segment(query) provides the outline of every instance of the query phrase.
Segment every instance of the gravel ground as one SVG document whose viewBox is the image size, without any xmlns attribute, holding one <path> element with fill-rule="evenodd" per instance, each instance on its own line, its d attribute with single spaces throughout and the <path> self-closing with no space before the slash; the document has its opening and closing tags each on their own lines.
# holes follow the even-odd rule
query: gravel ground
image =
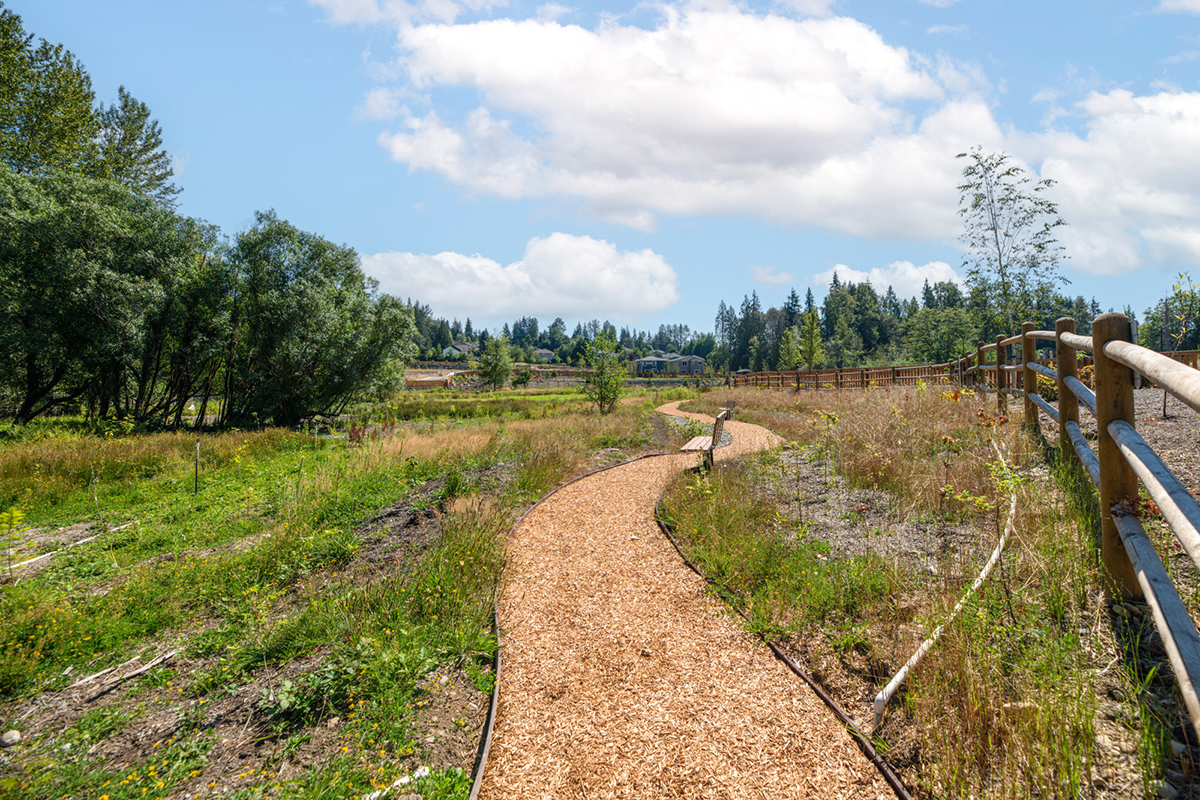
<svg viewBox="0 0 1200 800">
<path fill-rule="evenodd" d="M 1160 457 L 1175 473 L 1178 478 L 1193 495 L 1200 495 L 1200 414 L 1172 396 L 1167 396 L 1167 416 L 1163 417 L 1163 391 L 1155 389 L 1135 390 L 1136 428 Z"/>
</svg>

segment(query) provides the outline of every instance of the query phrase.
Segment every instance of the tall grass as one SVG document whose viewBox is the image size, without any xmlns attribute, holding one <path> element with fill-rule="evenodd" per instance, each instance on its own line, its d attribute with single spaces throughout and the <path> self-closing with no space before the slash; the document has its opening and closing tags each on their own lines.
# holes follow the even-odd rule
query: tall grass
<svg viewBox="0 0 1200 800">
<path fill-rule="evenodd" d="M 178 434 L 158 434 L 111 440 L 61 437 L 15 444 L 0 452 L 0 463 L 10 470 L 0 489 L 28 501 L 27 525 L 101 519 L 136 521 L 122 531 L 102 533 L 95 542 L 56 555 L 45 569 L 0 592 L 0 697 L 20 695 L 52 684 L 65 667 L 83 667 L 120 650 L 122 645 L 219 618 L 242 634 L 273 613 L 291 587 L 315 574 L 348 564 L 360 545 L 353 528 L 429 479 L 444 474 L 456 484 L 446 496 L 477 493 L 488 487 L 463 480 L 465 471 L 498 468 L 497 482 L 506 474 L 503 507 L 528 503 L 587 467 L 593 449 L 619 443 L 638 453 L 648 445 L 648 405 L 637 402 L 620 406 L 616 414 L 574 413 L 542 420 L 424 425 L 396 429 L 391 437 L 360 441 L 314 440 L 282 430 L 203 437 L 201 492 L 193 497 L 192 464 L 196 439 Z M 33 485 L 41 477 L 41 490 L 21 488 Z M 99 584 L 103 591 L 82 589 Z"/>
<path fill-rule="evenodd" d="M 683 474 L 669 484 L 659 508 L 659 518 L 670 527 L 690 557 L 725 596 L 751 618 L 756 630 L 779 635 L 795 634 L 830 620 L 867 616 L 892 594 L 892 571 L 877 557 L 829 557 L 829 545 L 807 539 L 804 529 L 778 513 L 772 498 L 760 490 L 761 475 L 748 463 L 721 465 L 707 475 Z"/>
<path fill-rule="evenodd" d="M 648 405 L 634 401 L 612 415 L 562 411 L 544 419 L 488 419 L 482 422 L 435 421 L 391 428 L 391 435 L 347 440 L 317 440 L 284 431 L 204 437 L 200 493 L 192 495 L 193 437 L 162 435 L 100 441 L 68 436 L 16 443 L 0 455 L 11 467 L 6 488 L 29 512 L 28 525 L 104 520 L 136 521 L 120 531 L 102 531 L 94 542 L 55 555 L 48 568 L 0 588 L 0 699 L 10 709 L 15 700 L 124 661 L 153 643 L 168 641 L 183 643 L 194 670 L 174 677 L 189 727 L 176 742 L 156 752 L 170 762 L 178 746 L 188 748 L 183 772 L 134 764 L 117 775 L 89 760 L 34 759 L 0 778 L 0 794 L 36 798 L 159 794 L 183 789 L 192 771 L 203 768 L 207 702 L 259 680 L 265 666 L 312 658 L 312 666 L 283 684 L 269 686 L 250 725 L 269 725 L 269 736 L 299 742 L 331 714 L 339 717 L 339 753 L 281 790 L 281 796 L 321 797 L 383 788 L 410 769 L 423 744 L 413 738 L 421 677 L 439 665 L 457 664 L 486 692 L 494 679 L 487 669 L 496 647 L 490 613 L 502 570 L 504 536 L 522 507 L 555 485 L 592 466 L 594 449 L 617 447 L 630 456 L 649 448 Z M 406 498 L 438 504 L 432 538 L 407 559 L 383 571 L 361 556 L 365 526 L 379 511 Z M 429 797 L 466 796 L 468 776 L 448 770 L 411 784 Z M 69 733 L 45 731 L 29 738 L 27 748 L 58 748 Z M 35 470 L 57 476 L 53 491 L 32 491 Z M 432 498 L 422 486 L 435 477 L 439 488 Z"/>
<path fill-rule="evenodd" d="M 907 778 L 937 797 L 1077 797 L 1089 792 L 1099 649 L 1079 632 L 1096 629 L 1100 592 L 1093 521 L 1054 486 L 1038 452 L 1016 422 L 1001 421 L 994 400 L 931 385 L 860 392 L 713 391 L 692 406 L 710 410 L 736 399 L 738 418 L 764 424 L 831 465 L 855 487 L 888 490 L 897 506 L 896 522 L 930 519 L 973 520 L 980 536 L 977 548 L 945 554 L 934 576 L 917 571 L 918 564 L 872 565 L 867 583 L 879 593 L 855 589 L 867 602 L 847 602 L 794 580 L 786 571 L 761 565 L 778 561 L 782 523 L 768 506 L 749 518 L 732 511 L 748 492 L 716 471 L 704 486 L 678 484 L 664 505 L 676 513 L 706 491 L 718 496 L 721 509 L 706 525 L 720 534 L 723 548 L 705 562 L 710 575 L 745 575 L 776 629 L 817 631 L 815 652 L 842 653 L 847 674 L 863 673 L 852 655 L 855 650 L 881 668 L 866 694 L 876 692 L 934 626 L 946 620 L 998 536 L 1010 491 L 1018 494 L 1015 530 L 1000 565 L 913 674 L 879 732 L 884 746 L 908 752 Z M 771 482 L 772 460 L 758 458 L 759 483 Z M 1001 448 L 1012 469 L 999 468 L 991 443 Z M 848 560 L 830 554 L 822 566 Z M 850 573 L 842 585 L 862 579 Z"/>
<path fill-rule="evenodd" d="M 750 389 L 716 390 L 683 407 L 711 412 L 735 401 L 736 418 L 761 424 L 819 457 L 831 459 L 838 473 L 857 487 L 890 491 L 907 513 L 928 515 L 993 509 L 1001 496 L 990 468 L 994 458 L 990 443 L 993 439 L 1020 461 L 1029 457 L 1033 449 L 1016 424 L 1000 420 L 993 398 L 956 390 L 944 383 L 907 387 L 892 387 L 869 391 L 794 392 Z"/>
<path fill-rule="evenodd" d="M 185 469 L 193 464 L 197 440 L 201 442 L 201 458 L 205 469 L 219 468 L 231 462 L 264 454 L 300 448 L 306 440 L 301 435 L 280 429 L 272 429 L 261 432 L 234 432 L 216 435 L 176 432 L 108 438 L 81 433 L 49 435 L 0 448 L 0 505 L 20 504 L 45 508 L 63 502 L 70 493 L 93 483 L 130 482 L 153 478 L 173 469 Z"/>
</svg>

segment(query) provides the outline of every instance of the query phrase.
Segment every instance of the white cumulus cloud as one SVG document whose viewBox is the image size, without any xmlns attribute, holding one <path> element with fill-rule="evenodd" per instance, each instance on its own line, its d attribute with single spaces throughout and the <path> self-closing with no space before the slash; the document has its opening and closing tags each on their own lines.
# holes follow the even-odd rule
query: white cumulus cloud
<svg viewBox="0 0 1200 800">
<path fill-rule="evenodd" d="M 361 256 L 364 272 L 380 281 L 381 290 L 399 296 L 419 297 L 441 316 L 482 319 L 515 315 L 552 316 L 581 319 L 594 318 L 632 321 L 649 312 L 660 311 L 679 300 L 677 274 L 664 258 L 651 250 L 622 251 L 607 241 L 557 232 L 545 237 L 535 237 L 527 243 L 522 260 L 504 266 L 489 257 L 446 252 L 433 255 L 393 252 Z"/>
<path fill-rule="evenodd" d="M 854 270 L 842 264 L 813 276 L 813 285 L 821 289 L 827 289 L 835 272 L 842 283 L 858 283 L 869 281 L 874 289 L 882 295 L 890 285 L 901 300 L 919 296 L 926 280 L 931 286 L 939 282 L 947 281 L 962 285 L 963 281 L 952 267 L 945 262 L 937 261 L 918 266 L 909 261 L 895 261 L 882 268 L 873 268 L 868 271 Z"/>
<path fill-rule="evenodd" d="M 1128 90 L 1118 89 L 1103 94 L 1094 92 L 1076 106 L 1086 122 L 1084 135 L 1063 130 L 1013 140 L 1033 158 L 1042 160 L 1041 176 L 1057 181 L 1052 193 L 1068 226 L 1056 230 L 1074 267 L 1093 274 L 1119 275 L 1143 266 L 1147 257 L 1179 259 L 1190 265 L 1200 265 L 1200 148 L 1200 93 L 1168 92 L 1138 97 Z"/>
<path fill-rule="evenodd" d="M 433 171 L 472 192 L 509 197 L 581 197 L 598 216 L 649 231 L 656 215 L 746 213 L 876 237 L 946 236 L 956 225 L 953 210 L 958 169 L 953 156 L 975 143 L 1000 141 L 1002 135 L 978 89 L 978 71 L 941 58 L 935 65 L 888 44 L 868 25 L 842 17 L 800 18 L 757 13 L 717 2 L 702 6 L 662 6 L 662 18 L 652 30 L 606 22 L 592 30 L 550 21 L 497 19 L 465 24 L 423 24 L 400 28 L 400 66 L 415 91 L 436 96 L 437 89 L 467 87 L 478 91 L 482 104 L 459 120 L 438 109 L 405 114 L 401 126 L 379 136 L 392 158 L 414 169 Z"/>
<path fill-rule="evenodd" d="M 441 176 L 470 193 L 513 199 L 554 197 L 580 201 L 592 215 L 643 231 L 653 231 L 658 217 L 739 214 L 877 239 L 934 239 L 954 243 L 962 227 L 956 212 L 962 164 L 953 157 L 979 144 L 989 152 L 1005 151 L 1058 184 L 1050 193 L 1070 226 L 1057 229 L 1074 269 L 1117 276 L 1163 256 L 1200 268 L 1200 253 L 1192 245 L 1200 216 L 1200 94 L 1163 86 L 1141 96 L 1125 89 L 1091 93 L 1075 104 L 1047 89 L 1035 97 L 1048 106 L 1040 131 L 1003 128 L 995 121 L 990 87 L 980 65 L 913 53 L 889 43 L 865 23 L 827 14 L 831 4 L 817 0 L 806 15 L 758 12 L 720 0 L 655 6 L 662 16 L 648 29 L 609 19 L 590 29 L 543 19 L 428 22 L 438 16 L 397 0 L 316 0 L 337 20 L 394 22 L 400 55 L 389 67 L 404 85 L 375 89 L 363 99 L 362 115 L 393 120 L 377 140 L 395 161 Z M 438 102 L 444 90 L 461 99 L 463 89 L 479 98 L 475 108 L 459 114 Z M 1163 10 L 1200 10 L 1200 0 L 1164 0 Z M 484 8 L 491 0 L 471 0 L 460 9 Z M 1072 128 L 1053 128 L 1065 116 Z M 428 7 L 451 0 L 420 0 Z"/>
</svg>

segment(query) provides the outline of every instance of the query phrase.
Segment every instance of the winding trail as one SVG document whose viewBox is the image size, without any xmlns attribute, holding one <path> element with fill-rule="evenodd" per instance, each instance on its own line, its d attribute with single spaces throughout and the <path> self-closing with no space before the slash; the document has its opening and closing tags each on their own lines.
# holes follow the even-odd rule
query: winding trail
<svg viewBox="0 0 1200 800">
<path fill-rule="evenodd" d="M 601 472 L 560 489 L 527 515 L 508 543 L 511 571 L 499 605 L 504 655 L 497 717 L 480 797 L 490 800 L 505 798 L 889 798 L 888 787 L 819 700 L 706 591 L 658 529 L 653 516 L 658 497 L 673 475 L 697 462 L 694 454 L 647 458 Z M 715 451 L 721 460 L 775 445 L 780 439 L 759 426 L 729 421 L 733 444 Z M 674 402 L 658 410 L 712 422 L 708 416 L 681 413 Z"/>
</svg>

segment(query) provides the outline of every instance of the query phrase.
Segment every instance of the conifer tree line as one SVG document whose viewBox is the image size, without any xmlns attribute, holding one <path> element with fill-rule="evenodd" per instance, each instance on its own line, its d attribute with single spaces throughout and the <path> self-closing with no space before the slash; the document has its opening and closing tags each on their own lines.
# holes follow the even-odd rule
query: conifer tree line
<svg viewBox="0 0 1200 800">
<path fill-rule="evenodd" d="M 433 361 L 447 358 L 443 351 L 454 343 L 468 342 L 476 344 L 475 353 L 481 352 L 490 339 L 501 339 L 508 343 L 511 361 L 533 363 L 546 360 L 559 364 L 579 366 L 585 362 L 587 345 L 604 335 L 615 341 L 625 361 L 657 352 L 706 357 L 715 349 L 716 343 L 711 334 L 692 331 L 687 324 L 660 324 L 656 332 L 623 326 L 619 329 L 610 321 L 594 320 L 576 323 L 569 334 L 567 324 L 562 317 L 556 317 L 549 327 L 542 329 L 536 317 L 522 317 L 494 332 L 486 328 L 476 329 L 468 317 L 465 322 L 434 317 L 432 308 L 410 299 L 408 303 L 414 312 L 417 350 L 421 358 Z M 537 350 L 549 351 L 552 355 L 547 358 L 538 358 Z M 471 360 L 471 356 L 452 356 L 449 360 Z"/>
<path fill-rule="evenodd" d="M 901 299 L 890 285 L 881 295 L 868 281 L 856 283 L 841 280 L 835 271 L 823 302 L 816 305 L 811 288 L 803 301 L 793 289 L 781 307 L 764 309 L 756 291 L 745 297 L 739 308 L 720 302 L 715 322 L 717 348 L 709 360 L 717 369 L 784 370 L 941 363 L 974 350 L 979 341 L 992 342 L 998 333 L 1011 333 L 985 289 L 966 290 L 950 280 L 924 284 L 920 297 Z M 1057 318 L 1067 316 L 1075 318 L 1078 332 L 1089 333 L 1091 319 L 1102 312 L 1095 298 L 1069 297 L 1049 290 L 1038 293 L 1027 308 L 1028 319 L 1051 331 Z"/>
<path fill-rule="evenodd" d="M 20 17 L 0 4 L 0 414 L 23 424 L 47 413 L 83 411 L 91 419 L 118 419 L 149 426 L 215 423 L 222 425 L 295 424 L 319 414 L 337 414 L 355 397 L 398 387 L 405 360 L 413 356 L 413 312 L 405 303 L 377 292 L 376 284 L 363 275 L 355 251 L 294 227 L 270 211 L 257 213 L 252 227 L 227 240 L 216 227 L 176 212 L 172 160 L 163 147 L 161 131 L 146 105 L 121 86 L 112 106 L 97 102 L 85 67 L 66 49 L 26 34 Z"/>
</svg>

